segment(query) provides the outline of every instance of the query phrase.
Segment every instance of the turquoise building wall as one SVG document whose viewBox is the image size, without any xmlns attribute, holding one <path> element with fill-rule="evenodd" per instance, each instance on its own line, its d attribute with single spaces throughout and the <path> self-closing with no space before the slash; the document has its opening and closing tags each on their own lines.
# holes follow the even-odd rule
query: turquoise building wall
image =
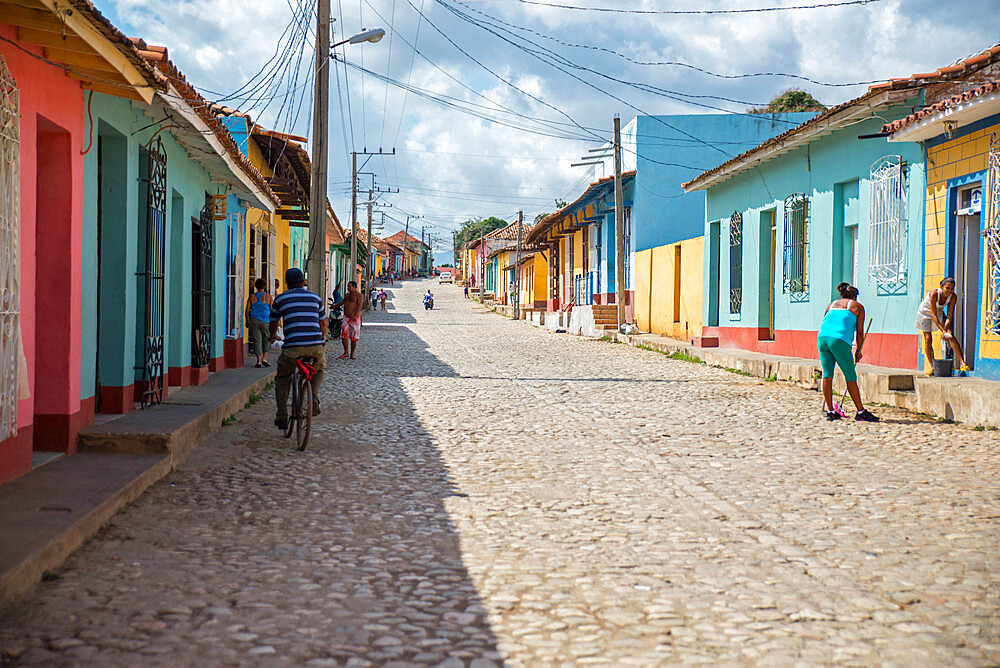
<svg viewBox="0 0 1000 668">
<path fill-rule="evenodd" d="M 81 398 L 94 397 L 96 385 L 96 359 L 99 351 L 102 387 L 129 387 L 136 381 L 136 356 L 141 354 L 142 341 L 137 341 L 137 329 L 141 328 L 141 299 L 135 275 L 138 269 L 140 226 L 146 224 L 144 211 L 140 212 L 146 184 L 140 181 L 140 152 L 154 136 L 162 140 L 167 155 L 164 326 L 166 340 L 165 369 L 191 367 L 192 335 L 191 297 L 192 281 L 191 217 L 199 217 L 207 193 L 218 193 L 220 186 L 210 182 L 210 175 L 170 134 L 150 111 L 124 99 L 94 92 L 91 104 L 92 128 L 88 121 L 87 131 L 94 134 L 94 145 L 84 160 L 82 338 Z M 212 357 L 222 357 L 223 347 L 225 265 L 221 261 L 225 247 L 225 226 L 216 222 L 212 225 L 214 250 L 213 325 Z M 105 219 L 98 221 L 98 170 L 102 144 L 106 164 L 105 183 L 112 179 L 113 201 L 105 203 Z M 98 343 L 98 317 L 100 311 L 100 330 L 110 332 Z M 100 254 L 98 250 L 99 223 L 102 230 Z M 100 294 L 98 294 L 98 270 L 100 266 Z M 108 186 L 101 196 L 108 199 Z"/>
<path fill-rule="evenodd" d="M 706 326 L 717 326 L 721 345 L 779 354 L 816 358 L 815 333 L 827 305 L 835 296 L 835 286 L 844 279 L 853 282 L 860 290 L 859 298 L 873 322 L 869 341 L 865 347 L 865 363 L 914 369 L 917 359 L 917 341 L 913 323 L 922 292 L 922 234 L 925 180 L 924 158 L 920 146 L 888 144 L 884 138 L 861 140 L 857 136 L 878 133 L 883 123 L 909 113 L 911 106 L 900 106 L 873 118 L 841 129 L 785 154 L 773 158 L 708 190 L 704 225 L 705 253 L 703 315 Z M 870 167 L 886 155 L 900 155 L 906 164 L 906 282 L 889 289 L 868 282 Z M 807 274 L 808 294 L 801 298 L 782 292 L 784 227 L 783 218 L 784 198 L 794 193 L 805 193 L 809 200 Z M 742 307 L 739 313 L 729 313 L 730 268 L 729 221 L 734 211 L 742 213 Z M 774 317 L 775 340 L 761 340 L 759 330 L 768 327 L 766 301 L 771 268 L 765 257 L 770 253 L 770 210 L 776 213 Z M 858 232 L 857 273 L 851 281 L 849 261 L 844 255 L 848 229 L 855 220 Z"/>
</svg>

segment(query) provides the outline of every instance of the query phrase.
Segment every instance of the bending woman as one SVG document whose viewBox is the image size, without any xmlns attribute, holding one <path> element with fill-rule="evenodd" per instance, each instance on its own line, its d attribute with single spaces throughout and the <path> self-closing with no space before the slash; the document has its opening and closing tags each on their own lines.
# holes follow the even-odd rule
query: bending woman
<svg viewBox="0 0 1000 668">
<path fill-rule="evenodd" d="M 942 280 L 938 289 L 931 290 L 920 303 L 915 326 L 922 333 L 924 345 L 925 354 L 933 374 L 933 366 L 935 358 L 932 333 L 935 326 L 941 331 L 942 337 L 950 346 L 960 366 L 960 371 L 965 372 L 970 370 L 964 360 L 964 354 L 953 332 L 953 325 L 957 302 L 957 296 L 955 292 L 956 283 L 954 279 L 949 277 Z M 947 307 L 947 319 L 943 313 Z"/>
<path fill-rule="evenodd" d="M 858 289 L 843 281 L 836 287 L 842 298 L 828 304 L 818 334 L 818 345 L 822 371 L 822 389 L 824 400 L 824 408 L 828 420 L 838 420 L 842 416 L 835 408 L 833 402 L 833 378 L 836 365 L 840 367 L 847 382 L 848 391 L 857 409 L 855 417 L 856 421 L 878 422 L 879 418 L 864 408 L 860 398 L 855 365 L 862 357 L 862 349 L 865 337 L 863 326 L 865 319 L 865 308 L 857 301 Z M 856 334 L 857 340 L 857 350 L 852 354 L 852 344 Z"/>
</svg>

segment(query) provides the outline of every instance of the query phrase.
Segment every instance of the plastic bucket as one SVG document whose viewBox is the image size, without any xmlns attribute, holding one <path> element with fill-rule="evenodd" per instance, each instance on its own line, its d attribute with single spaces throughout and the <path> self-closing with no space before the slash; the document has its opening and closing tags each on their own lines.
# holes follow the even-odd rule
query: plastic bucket
<svg viewBox="0 0 1000 668">
<path fill-rule="evenodd" d="M 953 376 L 954 366 L 954 361 L 950 359 L 935 359 L 933 363 L 933 375 L 936 377 L 949 377 Z"/>
</svg>

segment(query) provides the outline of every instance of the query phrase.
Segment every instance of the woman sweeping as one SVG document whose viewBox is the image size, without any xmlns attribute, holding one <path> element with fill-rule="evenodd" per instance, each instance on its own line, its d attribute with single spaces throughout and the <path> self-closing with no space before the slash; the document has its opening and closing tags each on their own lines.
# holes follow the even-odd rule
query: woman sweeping
<svg viewBox="0 0 1000 668">
<path fill-rule="evenodd" d="M 855 421 L 878 422 L 879 418 L 864 408 L 860 398 L 855 365 L 862 357 L 862 350 L 865 339 L 863 324 L 865 320 L 865 308 L 857 301 L 858 289 L 843 281 L 836 287 L 842 298 L 829 303 L 817 335 L 819 353 L 822 369 L 822 389 L 824 400 L 824 408 L 828 420 L 840 420 L 841 414 L 835 408 L 833 401 L 833 380 L 835 367 L 839 366 L 847 382 L 848 391 L 857 409 Z M 852 345 L 856 335 L 857 347 L 852 356 Z"/>
<path fill-rule="evenodd" d="M 956 283 L 955 279 L 949 277 L 942 280 L 939 284 L 939 288 L 931 290 L 919 305 L 915 327 L 922 333 L 924 345 L 925 355 L 932 372 L 935 358 L 932 332 L 935 326 L 941 331 L 943 339 L 948 342 L 960 366 L 960 372 L 966 372 L 970 370 L 964 360 L 963 352 L 953 333 L 953 324 L 957 301 L 957 296 L 955 292 Z M 943 312 L 947 307 L 947 319 Z"/>
</svg>

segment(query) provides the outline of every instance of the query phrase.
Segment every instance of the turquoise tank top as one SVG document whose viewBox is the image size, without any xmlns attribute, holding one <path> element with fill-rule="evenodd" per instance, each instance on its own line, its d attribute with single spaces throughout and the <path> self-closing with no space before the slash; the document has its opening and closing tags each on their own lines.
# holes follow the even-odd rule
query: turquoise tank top
<svg viewBox="0 0 1000 668">
<path fill-rule="evenodd" d="M 255 299 L 251 302 L 250 315 L 252 318 L 266 322 L 269 322 L 270 318 L 270 305 L 262 300 L 266 292 L 257 292 L 253 295 Z"/>
<path fill-rule="evenodd" d="M 857 325 L 857 316 L 848 309 L 837 309 L 831 308 L 826 314 L 817 333 L 817 337 L 829 337 L 839 339 L 845 341 L 849 344 L 853 343 Z"/>
</svg>

